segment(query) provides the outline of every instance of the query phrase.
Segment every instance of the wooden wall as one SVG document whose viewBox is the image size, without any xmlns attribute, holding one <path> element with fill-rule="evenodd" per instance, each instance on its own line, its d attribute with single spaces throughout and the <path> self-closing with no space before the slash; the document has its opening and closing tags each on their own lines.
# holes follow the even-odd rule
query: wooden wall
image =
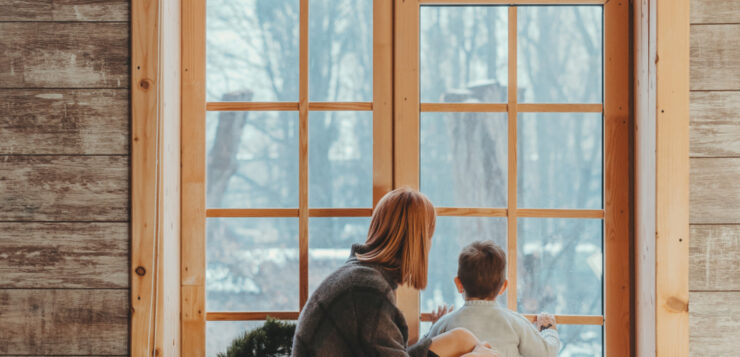
<svg viewBox="0 0 740 357">
<path fill-rule="evenodd" d="M 740 350 L 740 252 L 740 0 L 692 0 L 691 33 L 691 132 L 690 144 L 691 168 L 691 196 L 690 213 L 691 233 L 690 256 L 690 348 L 692 356 L 736 356 Z"/>
<path fill-rule="evenodd" d="M 129 272 L 129 0 L 2 0 L 0 4 L 0 168 L 0 355 L 55 355 L 96 356 L 128 354 Z"/>
</svg>

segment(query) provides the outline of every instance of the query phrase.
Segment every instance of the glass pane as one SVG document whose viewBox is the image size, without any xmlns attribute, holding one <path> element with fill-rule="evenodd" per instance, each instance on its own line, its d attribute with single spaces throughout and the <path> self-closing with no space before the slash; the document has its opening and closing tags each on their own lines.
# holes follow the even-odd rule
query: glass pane
<svg viewBox="0 0 740 357">
<path fill-rule="evenodd" d="M 421 292 L 421 311 L 428 312 L 443 304 L 453 304 L 457 307 L 463 306 L 464 301 L 462 296 L 456 289 L 453 280 L 457 274 L 459 254 L 463 247 L 475 241 L 482 240 L 492 240 L 505 250 L 507 246 L 507 222 L 505 217 L 455 217 L 439 216 L 437 220 L 432 246 L 429 257 L 428 282 L 427 288 Z M 505 295 L 499 297 L 499 303 L 506 303 Z"/>
<path fill-rule="evenodd" d="M 518 311 L 522 313 L 536 313 L 545 312 L 554 314 L 601 315 L 603 310 L 603 270 L 602 219 L 557 219 L 519 218 L 518 223 Z"/>
<path fill-rule="evenodd" d="M 208 112 L 206 133 L 207 149 L 207 207 L 215 208 L 298 208 L 298 181 L 299 159 L 298 116 L 296 112 Z"/>
<path fill-rule="evenodd" d="M 519 208 L 559 208 L 582 209 L 601 209 L 603 205 L 603 146 L 602 115 L 598 113 L 521 113 L 518 122 L 518 204 Z"/>
<path fill-rule="evenodd" d="M 602 326 L 576 325 L 558 325 L 558 330 L 561 341 L 561 351 L 559 356 L 566 357 L 603 357 L 603 331 Z"/>
<path fill-rule="evenodd" d="M 508 170 L 507 145 L 507 113 L 421 113 L 420 134 L 420 188 L 432 201 L 436 206 L 447 207 L 507 207 L 507 174 Z"/>
<path fill-rule="evenodd" d="M 367 236 L 371 217 L 333 217 L 331 218 L 309 218 L 309 293 L 312 293 L 327 276 L 342 265 L 348 259 L 352 244 L 365 242 Z"/>
<path fill-rule="evenodd" d="M 216 357 L 220 352 L 225 355 L 234 340 L 255 329 L 263 326 L 266 321 L 206 321 L 206 356 L 211 357 Z M 285 321 L 291 323 L 295 323 L 295 321 Z"/>
<path fill-rule="evenodd" d="M 299 59 L 299 0 L 207 0 L 206 51 L 206 85 L 208 101 L 298 101 Z"/>
<path fill-rule="evenodd" d="M 508 11 L 507 7 L 497 6 L 422 6 L 420 12 L 420 80 L 421 102 L 507 102 L 508 57 L 507 42 Z"/>
<path fill-rule="evenodd" d="M 310 112 L 309 129 L 309 206 L 314 207 L 337 208 L 360 207 L 372 207 L 372 144 L 372 112 L 337 112 Z"/>
<path fill-rule="evenodd" d="M 526 6 L 517 8 L 518 18 L 518 37 L 517 41 L 518 51 L 518 86 L 521 102 L 536 103 L 601 103 L 603 94 L 603 55 L 603 19 L 601 6 Z"/>
<path fill-rule="evenodd" d="M 372 46 L 373 42 L 372 35 L 373 30 L 372 21 L 373 8 L 371 0 L 345 0 L 341 1 L 321 0 L 310 0 L 309 5 L 309 52 L 309 93 L 311 101 L 372 101 L 372 69 L 373 59 Z"/>
<path fill-rule="evenodd" d="M 208 218 L 207 225 L 206 307 L 208 311 L 297 311 L 299 307 L 299 283 L 298 218 Z"/>
</svg>

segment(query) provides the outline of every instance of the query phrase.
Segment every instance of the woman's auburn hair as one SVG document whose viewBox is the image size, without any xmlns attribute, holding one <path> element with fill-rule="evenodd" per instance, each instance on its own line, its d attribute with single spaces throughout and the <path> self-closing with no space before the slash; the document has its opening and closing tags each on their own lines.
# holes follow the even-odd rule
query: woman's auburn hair
<svg viewBox="0 0 740 357">
<path fill-rule="evenodd" d="M 367 239 L 362 250 L 356 254 L 358 261 L 378 264 L 391 273 L 399 284 L 406 284 L 418 290 L 425 289 L 427 282 L 428 255 L 432 237 L 435 229 L 436 215 L 434 207 L 428 198 L 418 191 L 405 187 L 391 191 L 380 200 L 373 213 Z"/>
</svg>

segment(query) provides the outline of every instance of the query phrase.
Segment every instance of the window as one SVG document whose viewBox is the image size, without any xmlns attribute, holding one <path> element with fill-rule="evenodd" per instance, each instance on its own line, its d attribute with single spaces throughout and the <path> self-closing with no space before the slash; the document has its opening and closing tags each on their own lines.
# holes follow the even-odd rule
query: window
<svg viewBox="0 0 740 357">
<path fill-rule="evenodd" d="M 197 355 L 216 355 L 234 335 L 269 316 L 293 321 L 320 281 L 346 259 L 351 243 L 364 241 L 374 203 L 392 188 L 407 185 L 424 191 L 438 207 L 439 220 L 431 255 L 428 288 L 421 293 L 400 287 L 397 300 L 414 336 L 428 328 L 429 312 L 440 303 L 462 304 L 452 285 L 459 249 L 472 240 L 492 239 L 508 251 L 510 287 L 500 302 L 525 314 L 547 311 L 559 315 L 564 356 L 619 356 L 629 354 L 629 291 L 628 50 L 628 6 L 616 2 L 584 1 L 515 1 L 265 0 L 195 0 L 184 6 L 183 101 L 194 102 L 197 109 L 183 113 L 183 342 Z"/>
</svg>

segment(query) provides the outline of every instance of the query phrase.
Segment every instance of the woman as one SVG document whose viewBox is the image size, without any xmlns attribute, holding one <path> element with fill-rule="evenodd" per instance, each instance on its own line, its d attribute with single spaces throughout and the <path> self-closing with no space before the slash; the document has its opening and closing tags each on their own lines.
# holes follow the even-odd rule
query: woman
<svg viewBox="0 0 740 357">
<path fill-rule="evenodd" d="M 459 356 L 467 354 L 471 356 L 497 356 L 486 344 L 482 344 L 466 329 L 457 329 L 433 338 L 423 338 L 413 346 L 407 347 L 408 327 L 402 314 L 395 304 L 395 291 L 398 285 L 405 284 L 417 289 L 425 289 L 427 281 L 427 261 L 436 219 L 434 207 L 422 193 L 406 188 L 401 188 L 386 194 L 378 204 L 374 212 L 365 244 L 354 244 L 350 257 L 346 263 L 323 281 L 310 298 L 300 316 L 293 342 L 293 356 Z"/>
</svg>

